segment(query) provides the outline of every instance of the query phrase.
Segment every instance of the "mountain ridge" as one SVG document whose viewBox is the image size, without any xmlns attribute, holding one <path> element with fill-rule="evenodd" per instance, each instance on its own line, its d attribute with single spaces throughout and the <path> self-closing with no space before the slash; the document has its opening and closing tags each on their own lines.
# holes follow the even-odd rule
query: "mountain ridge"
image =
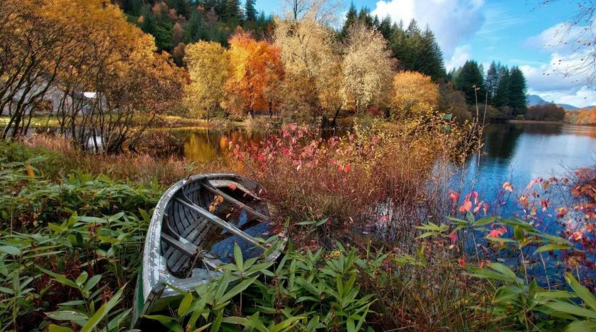
<svg viewBox="0 0 596 332">
<path fill-rule="evenodd" d="M 546 101 L 539 96 L 537 95 L 528 95 L 528 106 L 532 106 L 548 104 L 550 103 Z M 558 106 L 563 108 L 567 111 L 575 111 L 583 109 L 588 109 L 594 107 L 594 106 L 581 107 L 577 107 L 572 105 L 559 103 L 554 103 Z"/>
</svg>

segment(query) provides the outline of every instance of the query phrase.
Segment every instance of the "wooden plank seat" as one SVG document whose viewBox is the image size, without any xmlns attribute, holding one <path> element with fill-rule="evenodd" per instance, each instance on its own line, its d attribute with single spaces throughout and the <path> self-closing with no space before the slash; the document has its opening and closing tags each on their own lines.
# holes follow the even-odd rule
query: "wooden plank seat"
<svg viewBox="0 0 596 332">
<path fill-rule="evenodd" d="M 248 201 L 261 201 L 245 187 L 233 181 L 227 180 L 213 180 L 211 181 L 196 182 L 186 187 L 173 197 L 170 203 L 169 213 L 164 216 L 163 228 L 165 236 L 162 242 L 162 252 L 167 262 L 168 269 L 174 273 L 182 273 L 196 266 L 189 266 L 200 260 L 209 265 L 219 257 L 225 257 L 228 262 L 233 255 L 234 243 L 238 243 L 251 256 L 263 253 L 264 248 L 253 236 L 262 236 L 265 229 L 257 223 L 268 220 L 268 216 L 240 201 L 239 198 Z M 231 211 L 240 211 L 239 215 L 238 226 L 221 219 L 216 214 L 224 214 Z M 227 234 L 227 238 L 218 239 L 210 248 L 205 248 L 214 232 L 218 228 L 223 229 L 217 238 Z M 212 214 L 208 209 L 217 196 L 221 196 L 224 201 L 218 205 Z M 240 189 L 234 193 L 239 199 L 217 188 Z M 256 217 L 248 221 L 248 215 Z M 247 220 L 241 221 L 241 215 Z"/>
</svg>

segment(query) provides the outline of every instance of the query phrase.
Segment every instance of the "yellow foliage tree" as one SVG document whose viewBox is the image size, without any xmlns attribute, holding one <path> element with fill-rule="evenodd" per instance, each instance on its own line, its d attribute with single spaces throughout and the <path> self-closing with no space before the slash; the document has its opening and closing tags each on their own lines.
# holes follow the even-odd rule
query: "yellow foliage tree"
<svg viewBox="0 0 596 332">
<path fill-rule="evenodd" d="M 275 43 L 281 50 L 281 59 L 284 65 L 285 74 L 284 91 L 284 97 L 281 105 L 284 117 L 293 120 L 309 119 L 316 120 L 321 116 L 325 117 L 334 116 L 341 107 L 341 103 L 335 102 L 341 87 L 341 58 L 333 52 L 335 45 L 335 37 L 332 30 L 315 20 L 314 14 L 308 14 L 303 18 L 296 21 L 292 15 L 284 20 L 276 18 Z"/>
<path fill-rule="evenodd" d="M 89 140 L 100 140 L 105 152 L 119 151 L 126 140 L 134 141 L 142 131 L 132 126 L 132 118 L 141 112 L 149 122 L 153 117 L 171 107 L 171 103 L 177 99 L 184 73 L 170 63 L 168 54 L 157 54 L 152 36 L 143 33 L 137 26 L 128 22 L 118 6 L 102 0 L 2 0 L 0 4 L 0 29 L 11 33 L 0 33 L 0 49 L 4 55 L 0 58 L 0 110 L 10 113 L 10 120 L 3 133 L 5 139 L 10 131 L 13 136 L 26 130 L 37 103 L 49 101 L 60 122 L 60 131 L 84 148 Z"/>
<path fill-rule="evenodd" d="M 231 75 L 225 86 L 227 97 L 226 106 L 233 112 L 239 114 L 249 114 L 254 117 L 255 112 L 271 111 L 276 105 L 276 93 L 283 78 L 283 68 L 280 58 L 280 49 L 265 41 L 256 41 L 247 33 L 240 30 L 230 38 L 230 65 Z"/>
<path fill-rule="evenodd" d="M 350 28 L 348 35 L 348 41 L 342 66 L 344 107 L 360 113 L 372 106 L 383 107 L 387 105 L 390 95 L 393 73 L 394 61 L 391 57 L 391 53 L 387 48 L 387 42 L 379 32 L 362 24 L 356 24 Z"/>
<path fill-rule="evenodd" d="M 185 101 L 191 111 L 201 116 L 206 116 L 208 122 L 213 111 L 220 109 L 226 95 L 224 88 L 225 84 L 230 78 L 230 67 L 229 52 L 218 43 L 212 42 L 199 41 L 186 47 L 185 61 L 187 64 L 190 80 L 190 84 L 185 88 Z"/>
<path fill-rule="evenodd" d="M 438 107 L 440 94 L 438 85 L 432 82 L 431 77 L 417 72 L 409 71 L 405 71 L 395 75 L 393 82 L 393 95 L 391 101 L 391 117 L 395 119 L 420 115 L 430 113 Z"/>
</svg>

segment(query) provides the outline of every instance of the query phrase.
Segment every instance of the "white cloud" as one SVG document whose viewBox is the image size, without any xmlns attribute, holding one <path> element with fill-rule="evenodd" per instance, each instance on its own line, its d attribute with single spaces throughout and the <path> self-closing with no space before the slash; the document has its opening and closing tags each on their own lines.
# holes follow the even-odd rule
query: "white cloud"
<svg viewBox="0 0 596 332">
<path fill-rule="evenodd" d="M 594 90 L 585 86 L 581 87 L 567 90 L 540 92 L 530 90 L 529 93 L 538 95 L 546 101 L 550 102 L 554 102 L 560 104 L 566 104 L 578 107 L 585 107 L 592 106 L 596 105 L 596 94 Z"/>
<path fill-rule="evenodd" d="M 443 51 L 446 59 L 451 58 L 462 41 L 466 41 L 481 29 L 485 21 L 485 16 L 482 10 L 484 4 L 483 0 L 381 0 L 376 3 L 376 7 L 372 13 L 380 18 L 390 16 L 394 22 L 403 21 L 406 26 L 412 19 L 416 19 L 420 27 L 424 28 L 427 24 L 435 34 L 439 45 Z"/>
<path fill-rule="evenodd" d="M 466 45 L 456 47 L 451 58 L 447 59 L 445 65 L 447 71 L 450 71 L 451 69 L 458 68 L 464 65 L 467 60 L 471 59 L 471 46 L 466 44 Z"/>
<path fill-rule="evenodd" d="M 527 65 L 520 66 L 527 80 L 530 92 L 538 95 L 548 101 L 569 104 L 580 107 L 596 105 L 596 92 L 592 86 L 596 73 L 596 68 L 589 61 L 593 59 L 595 49 L 584 46 L 577 42 L 582 40 L 587 32 L 592 32 L 592 27 L 569 26 L 561 22 L 545 30 L 538 35 L 528 38 L 526 42 L 527 46 L 539 49 L 550 54 L 548 63 Z"/>
<path fill-rule="evenodd" d="M 567 23 L 559 23 L 543 31 L 538 35 L 530 37 L 526 42 L 526 45 L 533 48 L 538 48 L 548 52 L 556 52 L 565 55 L 570 55 L 586 49 L 582 42 L 593 42 L 594 36 L 593 30 L 596 28 L 596 22 L 591 26 L 586 26 L 570 25 Z"/>
</svg>

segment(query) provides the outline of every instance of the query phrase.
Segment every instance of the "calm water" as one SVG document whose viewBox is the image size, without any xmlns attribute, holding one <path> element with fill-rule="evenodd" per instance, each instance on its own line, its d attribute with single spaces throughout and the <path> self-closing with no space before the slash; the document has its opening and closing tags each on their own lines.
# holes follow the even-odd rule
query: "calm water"
<svg viewBox="0 0 596 332">
<path fill-rule="evenodd" d="M 563 176 L 568 170 L 593 165 L 596 161 L 596 127 L 553 124 L 491 124 L 485 131 L 485 142 L 481 155 L 470 156 L 466 169 L 468 170 L 465 181 L 468 187 L 473 185 L 476 190 L 485 191 L 500 187 L 504 181 L 526 185 L 531 179 L 538 177 Z M 197 162 L 203 162 L 225 154 L 230 142 L 258 142 L 268 134 L 260 132 L 248 132 L 240 130 L 218 131 L 205 131 L 190 132 L 184 143 L 184 155 L 190 160 Z"/>
<path fill-rule="evenodd" d="M 468 182 L 475 182 L 475 188 L 479 190 L 492 189 L 506 181 L 525 186 L 530 180 L 538 177 L 547 178 L 553 176 L 563 176 L 570 170 L 593 165 L 596 161 L 596 127 L 566 125 L 556 124 L 490 124 L 485 132 L 483 149 L 478 163 L 478 155 L 471 157 L 467 164 L 469 173 Z"/>
</svg>

